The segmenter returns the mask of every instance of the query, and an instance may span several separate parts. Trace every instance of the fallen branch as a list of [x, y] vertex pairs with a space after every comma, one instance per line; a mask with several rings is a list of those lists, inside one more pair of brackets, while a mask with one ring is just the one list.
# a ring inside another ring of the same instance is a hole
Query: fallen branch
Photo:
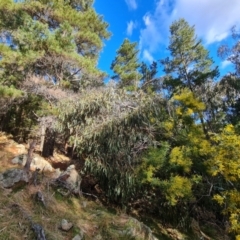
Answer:
[[7, 227], [5, 227], [1, 229], [0, 232], [4, 231]]
[[81, 193], [88, 196], [96, 197], [94, 198], [98, 199], [98, 197], [96, 195], [88, 193], [82, 192]]

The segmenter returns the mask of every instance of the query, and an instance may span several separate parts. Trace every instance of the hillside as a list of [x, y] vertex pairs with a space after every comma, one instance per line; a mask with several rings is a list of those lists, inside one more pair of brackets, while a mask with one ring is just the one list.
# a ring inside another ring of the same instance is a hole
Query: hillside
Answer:
[[[169, 226], [163, 227], [159, 220], [145, 216], [140, 216], [149, 226], [126, 214], [121, 209], [110, 206], [104, 206], [96, 196], [89, 198], [77, 196], [68, 192], [60, 186], [53, 185], [54, 178], [59, 170], [53, 168], [38, 175], [37, 184], [32, 182], [26, 183], [17, 182], [10, 188], [5, 188], [1, 185], [2, 181], [1, 175], [11, 169], [22, 169], [20, 165], [13, 164], [13, 159], [20, 155], [20, 156], [28, 150], [24, 145], [15, 143], [11, 137], [1, 133], [0, 137], [0, 226], [0, 240], [36, 239], [41, 240], [47, 239], [52, 240], [104, 239], [177, 239], [198, 239], [205, 236], [206, 237], [201, 239], [228, 239], [220, 236], [213, 238], [207, 237], [200, 229], [198, 225], [192, 228], [192, 233], [188, 236]], [[67, 165], [71, 163], [67, 157], [60, 154], [54, 154], [55, 160]], [[43, 235], [37, 236], [38, 231], [35, 226], [40, 226], [43, 231]], [[217, 234], [213, 227], [209, 233]], [[36, 152], [33, 158], [40, 157]], [[63, 231], [64, 226], [67, 228]]]

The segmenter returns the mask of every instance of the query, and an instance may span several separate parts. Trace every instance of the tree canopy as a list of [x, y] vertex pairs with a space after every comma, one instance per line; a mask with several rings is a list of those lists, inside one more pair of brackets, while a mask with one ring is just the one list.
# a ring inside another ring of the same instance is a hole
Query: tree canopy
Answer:
[[102, 74], [96, 67], [98, 57], [103, 45], [103, 40], [108, 39], [110, 35], [107, 30], [108, 24], [104, 22], [103, 17], [98, 15], [95, 11], [92, 6], [93, 1], [58, 1], [54, 0], [48, 1], [35, 1], [31, 0], [21, 1], [3, 0], [0, 4], [0, 38], [1, 42], [0, 47], [0, 52], [2, 59], [0, 63], [1, 70], [0, 81], [7, 85], [18, 84], [29, 74], [35, 74], [47, 78], [55, 83], [62, 81], [80, 82], [85, 74], [93, 75], [95, 79]]
[[124, 39], [123, 43], [117, 51], [117, 54], [115, 58], [112, 63], [111, 68], [114, 72], [116, 74], [113, 78], [117, 79], [120, 87], [124, 87], [131, 90], [132, 89], [137, 89], [139, 84], [139, 82], [141, 79], [141, 75], [137, 69], [141, 66], [140, 65], [138, 61], [138, 56], [137, 43], [131, 43], [128, 39]]

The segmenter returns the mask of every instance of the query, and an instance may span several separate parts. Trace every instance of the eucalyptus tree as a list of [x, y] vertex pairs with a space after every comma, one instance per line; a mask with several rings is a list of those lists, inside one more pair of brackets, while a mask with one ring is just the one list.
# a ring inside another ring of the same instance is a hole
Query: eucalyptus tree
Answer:
[[138, 87], [141, 78], [141, 74], [139, 73], [138, 69], [140, 65], [138, 61], [138, 54], [139, 50], [137, 48], [137, 43], [135, 42], [131, 43], [129, 39], [124, 39], [124, 40], [120, 47], [117, 51], [117, 54], [111, 65], [111, 68], [115, 74], [116, 75], [112, 77], [118, 80], [119, 87], [121, 88], [125, 88], [129, 90], [136, 90]]
[[137, 91], [130, 94], [123, 89], [115, 89], [111, 87], [102, 89], [100, 88], [84, 91], [74, 98], [63, 101], [58, 103], [58, 114], [56, 130], [63, 139], [71, 145], [81, 158], [85, 158], [85, 172], [93, 174], [99, 181], [100, 186], [105, 192], [109, 199], [124, 204], [136, 194], [138, 186], [138, 180], [135, 175], [136, 169], [141, 161], [141, 157], [148, 147], [155, 145], [155, 129], [151, 122], [151, 118], [158, 116], [159, 120], [166, 117], [164, 104], [159, 96], [151, 97], [141, 91]]

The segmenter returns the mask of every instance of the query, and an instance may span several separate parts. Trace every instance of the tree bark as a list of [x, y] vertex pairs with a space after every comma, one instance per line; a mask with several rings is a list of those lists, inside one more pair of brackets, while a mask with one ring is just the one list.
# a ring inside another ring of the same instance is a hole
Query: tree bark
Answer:
[[32, 161], [33, 155], [34, 150], [36, 146], [36, 140], [32, 141], [29, 147], [27, 158], [26, 165], [25, 163], [24, 170], [25, 170], [29, 172], [30, 170], [30, 166]]
[[45, 140], [46, 128], [45, 124], [42, 124], [41, 127], [41, 135], [40, 140], [41, 138], [40, 146], [40, 150], [42, 154]]
[[52, 130], [48, 128], [46, 128], [45, 134], [43, 147], [42, 152], [42, 156], [45, 157], [53, 156], [55, 140], [55, 132]]

